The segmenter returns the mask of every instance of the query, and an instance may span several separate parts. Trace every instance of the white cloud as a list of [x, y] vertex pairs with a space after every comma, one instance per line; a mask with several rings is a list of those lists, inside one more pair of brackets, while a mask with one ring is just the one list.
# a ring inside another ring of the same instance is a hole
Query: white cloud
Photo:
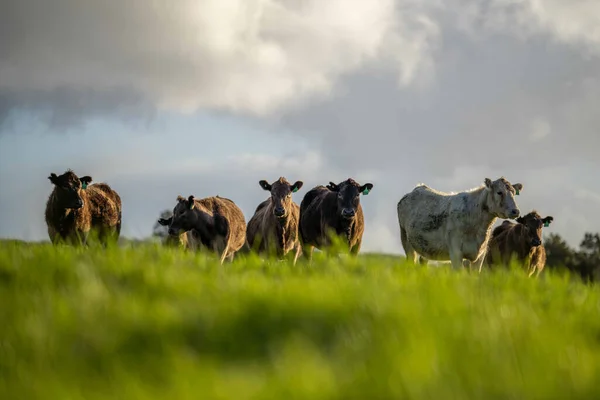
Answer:
[[436, 23], [423, 13], [425, 7], [414, 1], [401, 1], [402, 8], [397, 13], [395, 0], [370, 1], [366, 0], [309, 0], [301, 2], [266, 0], [180, 0], [176, 4], [168, 0], [153, 1], [150, 6], [145, 0], [133, 0], [79, 3], [72, 0], [57, 0], [51, 4], [37, 0], [23, 0], [7, 9], [0, 22], [6, 22], [6, 30], [15, 29], [2, 40], [8, 50], [0, 67], [0, 89], [11, 91], [47, 91], [66, 86], [104, 91], [123, 86], [149, 97], [158, 107], [185, 112], [208, 108], [263, 115], [296, 105], [315, 97], [328, 96], [339, 78], [375, 61], [388, 60], [391, 68], [399, 69], [402, 83], [407, 85], [418, 75], [419, 67], [428, 63], [431, 42], [437, 35]]

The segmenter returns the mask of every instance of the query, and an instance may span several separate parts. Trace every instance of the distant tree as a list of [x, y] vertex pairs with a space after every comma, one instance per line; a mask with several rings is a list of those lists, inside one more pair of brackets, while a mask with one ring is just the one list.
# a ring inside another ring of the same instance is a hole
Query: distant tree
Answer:
[[160, 218], [168, 219], [173, 215], [172, 210], [166, 209], [161, 212], [159, 217], [154, 223], [152, 236], [157, 237], [162, 239], [168, 236], [168, 227], [160, 225], [157, 220]]
[[546, 258], [547, 256], [546, 264], [548, 268], [565, 268], [572, 269], [574, 262], [575, 252], [559, 234], [552, 233], [544, 239], [544, 245], [546, 252]]
[[581, 276], [585, 280], [594, 282], [600, 280], [600, 234], [585, 233], [584, 238], [580, 244], [580, 248], [575, 257], [575, 266]]

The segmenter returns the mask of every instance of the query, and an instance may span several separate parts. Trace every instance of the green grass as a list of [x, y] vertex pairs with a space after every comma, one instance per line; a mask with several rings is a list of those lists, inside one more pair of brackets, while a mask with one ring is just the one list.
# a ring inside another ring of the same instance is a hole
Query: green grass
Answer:
[[105, 251], [101, 249], [82, 250], [38, 244], [0, 243], [0, 399], [326, 399], [591, 399], [600, 397], [600, 288], [546, 272], [539, 280], [527, 279], [522, 271], [501, 271], [479, 275], [443, 267], [408, 267], [397, 257], [367, 255], [354, 259], [327, 258], [317, 253], [312, 266], [248, 258], [221, 267], [215, 259], [149, 245]]

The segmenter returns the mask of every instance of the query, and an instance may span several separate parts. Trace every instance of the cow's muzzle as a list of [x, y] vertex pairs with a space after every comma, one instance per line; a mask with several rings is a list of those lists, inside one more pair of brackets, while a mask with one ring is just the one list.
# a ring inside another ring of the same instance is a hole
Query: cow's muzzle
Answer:
[[73, 209], [78, 209], [82, 208], [84, 204], [83, 200], [79, 199], [73, 203]]
[[531, 240], [531, 245], [535, 247], [539, 246], [543, 243], [542, 242], [539, 238], [535, 238]]
[[276, 207], [273, 212], [276, 217], [280, 218], [284, 217], [286, 213], [285, 212], [285, 208], [281, 207]]
[[353, 209], [345, 209], [347, 208], [343, 209], [341, 214], [342, 216], [343, 217], [349, 219], [354, 217], [355, 215], [355, 210]]

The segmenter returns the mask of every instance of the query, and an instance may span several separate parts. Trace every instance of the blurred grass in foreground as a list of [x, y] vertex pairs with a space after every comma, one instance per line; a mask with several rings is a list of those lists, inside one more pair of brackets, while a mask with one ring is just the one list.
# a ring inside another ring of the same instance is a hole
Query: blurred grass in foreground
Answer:
[[524, 272], [501, 270], [479, 274], [442, 267], [405, 266], [399, 257], [364, 255], [357, 259], [329, 257], [315, 252], [312, 266], [301, 262], [295, 266], [252, 256], [221, 267], [216, 259], [151, 245], [105, 250], [94, 248], [85, 250], [36, 244], [0, 243], [0, 399], [7, 399], [361, 399], [585, 399], [600, 398], [600, 289], [545, 271], [539, 279], [527, 279]]

